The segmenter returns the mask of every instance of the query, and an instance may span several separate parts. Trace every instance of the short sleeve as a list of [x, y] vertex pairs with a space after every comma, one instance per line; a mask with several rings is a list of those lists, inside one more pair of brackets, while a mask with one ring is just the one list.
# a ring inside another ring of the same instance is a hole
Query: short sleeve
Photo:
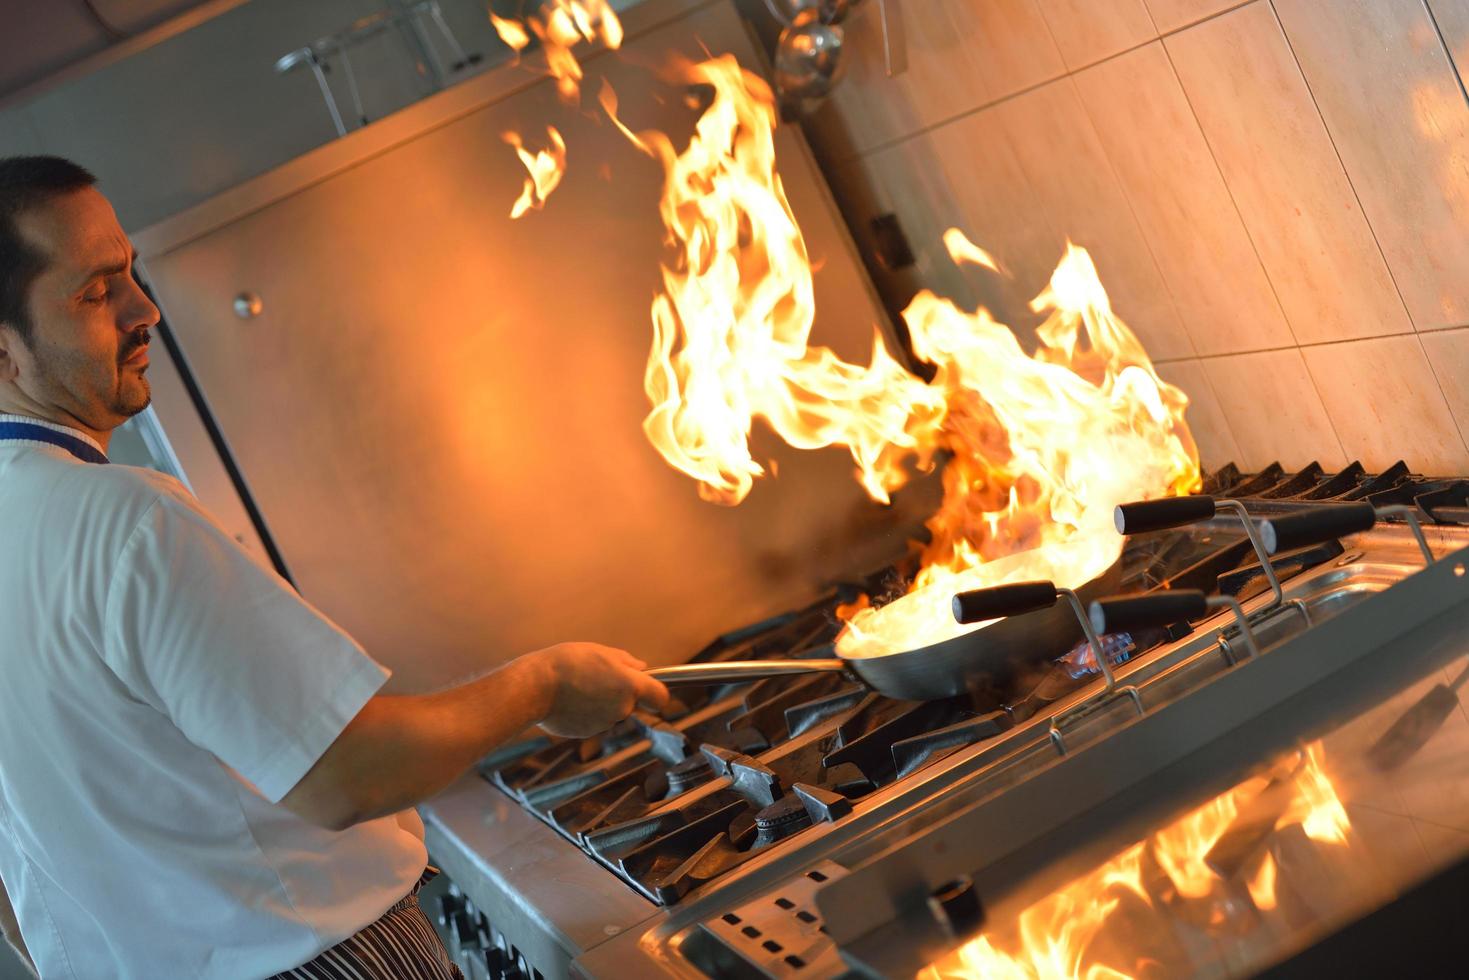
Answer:
[[211, 753], [252, 784], [271, 802], [278, 802], [294, 787], [391, 674], [368, 656], [352, 638], [298, 596], [284, 580], [255, 561], [191, 499], [181, 492], [163, 495], [143, 514], [120, 552], [106, 596], [104, 654], [111, 668], [134, 695], [166, 714], [192, 743]]

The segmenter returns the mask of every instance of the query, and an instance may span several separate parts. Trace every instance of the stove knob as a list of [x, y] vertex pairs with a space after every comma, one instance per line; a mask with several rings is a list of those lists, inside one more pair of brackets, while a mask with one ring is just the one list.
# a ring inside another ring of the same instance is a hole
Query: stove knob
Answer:
[[499, 980], [504, 977], [508, 969], [513, 969], [509, 955], [505, 950], [495, 945], [484, 952], [484, 962], [488, 975], [495, 980]]
[[455, 940], [458, 949], [465, 950], [476, 950], [481, 948], [481, 933], [478, 920], [463, 909], [453, 914], [449, 923], [451, 934]]
[[465, 909], [468, 900], [463, 896], [449, 891], [439, 897], [439, 914], [438, 918], [440, 925], [447, 929], [452, 928], [450, 924], [454, 916]]
[[956, 938], [961, 938], [978, 930], [985, 920], [984, 910], [972, 880], [967, 876], [961, 876], [935, 889], [927, 901], [934, 917], [947, 934]]

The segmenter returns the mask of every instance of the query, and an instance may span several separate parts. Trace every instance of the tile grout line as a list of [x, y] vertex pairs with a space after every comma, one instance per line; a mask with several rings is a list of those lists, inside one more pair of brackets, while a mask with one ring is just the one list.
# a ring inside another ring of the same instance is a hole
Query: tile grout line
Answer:
[[1414, 334], [1417, 345], [1424, 358], [1424, 362], [1429, 368], [1430, 374], [1438, 388], [1445, 409], [1448, 413], [1450, 420], [1458, 433], [1465, 452], [1469, 454], [1469, 432], [1460, 421], [1457, 414], [1449, 400], [1439, 373], [1423, 344], [1421, 336]]
[[[1303, 347], [1295, 334], [1288, 315], [1282, 302], [1276, 285], [1267, 265], [1261, 256], [1255, 240], [1255, 235], [1251, 233], [1248, 222], [1244, 218], [1232, 189], [1219, 163], [1218, 158], [1194, 106], [1188, 92], [1177, 72], [1169, 45], [1164, 41], [1162, 45], [1171, 71], [1183, 95], [1200, 134], [1208, 150], [1217, 172], [1235, 211], [1241, 227], [1244, 232], [1274, 298], [1290, 337], [1305, 369], [1313, 391], [1326, 417], [1332, 434], [1336, 441], [1344, 459], [1350, 458], [1345, 449], [1345, 444], [1336, 422], [1327, 406], [1326, 401], [1321, 390], [1321, 385], [1301, 351]], [[1273, 0], [1252, 0], [1252, 2], [1262, 2], [1270, 12], [1273, 18], [1279, 24], [1273, 4]], [[1288, 37], [1285, 37], [1287, 48], [1291, 50], [1293, 61], [1296, 55], [1290, 46]], [[1231, 12], [1249, 5], [1245, 4], [1227, 11], [1220, 14]], [[1413, 325], [1410, 315], [1408, 322], [1409, 326]], [[1297, 61], [1298, 71], [1300, 66]], [[1282, 26], [1282, 35], [1284, 31]]]
[[[1226, 463], [1231, 461], [1239, 463], [1244, 456], [1243, 446], [1234, 431], [1233, 425], [1224, 409], [1224, 402], [1219, 398], [1218, 390], [1207, 368], [1201, 361], [1197, 361], [1204, 384], [1213, 399], [1219, 415], [1224, 423], [1225, 429], [1230, 441], [1234, 445], [1235, 460], [1227, 460]], [[1194, 446], [1197, 450], [1197, 441]]]
[[1176, 363], [1180, 361], [1192, 359], [1203, 361], [1245, 356], [1262, 353], [1277, 353], [1292, 350], [1309, 350], [1318, 348], [1353, 344], [1393, 338], [1420, 336], [1425, 333], [1434, 334], [1450, 333], [1469, 330], [1469, 325], [1464, 325], [1425, 331], [1409, 330], [1347, 338], [1341, 338], [1304, 344], [1256, 348], [1199, 355], [1193, 358], [1174, 357], [1152, 359], [1155, 364]]
[[1359, 457], [1352, 454], [1348, 454], [1345, 448], [1345, 443], [1330, 410], [1321, 394], [1321, 386], [1315, 375], [1310, 363], [1305, 357], [1301, 349], [1297, 347], [1297, 354], [1311, 384], [1312, 391], [1316, 394], [1318, 401], [1328, 422], [1331, 431], [1336, 440], [1343, 459], [1347, 463]]
[[[1422, 0], [1423, 7], [1435, 31], [1453, 74], [1467, 103], [1469, 103], [1469, 90], [1466, 86], [1464, 75], [1444, 34], [1435, 12], [1429, 0]], [[1459, 432], [1461, 440], [1469, 452], [1469, 432], [1461, 422], [1448, 401], [1448, 394], [1433, 360], [1429, 358], [1420, 334], [1418, 340], [1426, 361], [1443, 397], [1451, 418]]]
[[[1456, 416], [1437, 370], [1424, 347], [1414, 318], [1393, 269], [1344, 160], [1307, 75], [1276, 7], [1276, 0], [1268, 0], [1270, 10], [1291, 54], [1338, 161], [1362, 217], [1402, 305], [1409, 325], [1415, 328], [1413, 334], [1445, 407], [1465, 449], [1469, 453], [1469, 434]], [[1469, 102], [1469, 92], [1465, 91], [1463, 80], [1428, 0], [1419, 0], [1437, 36], [1461, 91]]]
[[1307, 75], [1276, 7], [1275, 0], [1268, 0], [1270, 12], [1295, 64], [1335, 156], [1344, 178], [1350, 188], [1359, 213], [1371, 236], [1380, 258], [1402, 306], [1409, 325], [1418, 328], [1391, 264], [1388, 260], [1384, 249], [1344, 160]]
[[[1172, 76], [1189, 109], [1199, 135], [1208, 151], [1210, 158], [1233, 209], [1240, 227], [1250, 245], [1262, 275], [1266, 281], [1293, 345], [1299, 348], [1300, 342], [1294, 330], [1268, 266], [1261, 255], [1248, 223], [1245, 219], [1232, 189], [1190, 97], [1187, 89], [1178, 73], [1167, 41], [1159, 41]], [[1245, 4], [1234, 8], [1235, 11], [1251, 4]], [[1262, 0], [1251, 0], [1252, 4]]]
[[1066, 80], [1087, 124], [1090, 128], [1110, 174], [1128, 211], [1143, 247], [1147, 254], [1174, 315], [1176, 329], [1180, 331], [1196, 359], [1199, 355], [1199, 348], [1187, 326], [1181, 306], [1158, 261], [1153, 247], [1132, 202], [1131, 198], [1104, 143], [1074, 75], [1069, 75]]
[[[864, 149], [832, 159], [832, 166], [846, 166], [857, 162], [868, 156], [893, 148], [908, 140], [928, 133], [1030, 93], [1044, 86], [1099, 66], [1230, 13], [1259, 0], [1240, 0], [1228, 7], [1207, 16], [1164, 32], [1158, 31], [1151, 12], [1145, 4], [1144, 8], [1153, 24], [1155, 32], [1143, 40], [1072, 69], [1057, 49], [1063, 70], [1058, 74], [1041, 80], [988, 102], [983, 102], [955, 114], [917, 128], [911, 131], [884, 139]], [[1042, 11], [1041, 16], [1049, 35], [1051, 31]], [[1055, 47], [1054, 35], [1050, 36]]]
[[1436, 34], [1466, 102], [1469, 102], [1469, 90], [1466, 86], [1463, 74], [1455, 59], [1454, 54], [1444, 34], [1429, 0], [1422, 0], [1423, 7]]

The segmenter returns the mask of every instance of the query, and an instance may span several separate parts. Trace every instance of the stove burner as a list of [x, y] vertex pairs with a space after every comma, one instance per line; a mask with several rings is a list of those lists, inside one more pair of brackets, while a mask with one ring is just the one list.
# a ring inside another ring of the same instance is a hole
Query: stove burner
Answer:
[[712, 767], [709, 759], [701, 753], [695, 753], [667, 770], [668, 789], [665, 799], [672, 798], [708, 781], [712, 776]]
[[793, 796], [778, 800], [757, 812], [754, 817], [757, 833], [752, 849], [764, 847], [790, 836], [812, 825], [812, 819], [803, 802]]
[[[482, 771], [511, 795], [652, 900], [667, 905], [728, 873], [760, 848], [806, 834], [806, 827], [844, 820], [856, 802], [900, 781], [924, 780], [923, 770], [1037, 716], [1044, 716], [1088, 684], [1095, 684], [1096, 665], [1088, 647], [1043, 652], [1003, 690], [930, 702], [895, 702], [835, 675], [802, 675], [682, 692], [687, 704], [655, 714], [642, 711], [601, 738], [573, 741], [542, 739], [483, 763]], [[1404, 462], [1373, 476], [1355, 462], [1333, 474], [1317, 464], [1293, 473], [1276, 464], [1252, 475], [1229, 466], [1205, 477], [1206, 493], [1244, 501], [1253, 517], [1273, 518], [1349, 500], [1416, 505], [1435, 521], [1469, 524], [1469, 480], [1416, 475]], [[1250, 543], [1231, 522], [1213, 522], [1129, 538], [1122, 555], [1125, 594], [1167, 589], [1219, 591], [1245, 601], [1269, 586]], [[833, 641], [839, 627], [832, 607], [852, 597], [832, 593], [804, 607], [718, 639], [693, 659], [704, 662], [812, 655]], [[1120, 663], [1190, 635], [1187, 623], [1104, 639], [1109, 662]], [[1280, 580], [1344, 558], [1341, 542], [1331, 542], [1273, 557], [1271, 565]], [[872, 597], [895, 594], [916, 570], [901, 563], [864, 578], [857, 587]]]

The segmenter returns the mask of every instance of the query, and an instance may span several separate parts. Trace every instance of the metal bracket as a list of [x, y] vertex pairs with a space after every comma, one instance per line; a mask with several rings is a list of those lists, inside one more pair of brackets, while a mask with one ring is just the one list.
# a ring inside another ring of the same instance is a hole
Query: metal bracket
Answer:
[[908, 65], [906, 36], [900, 0], [878, 0], [882, 29], [886, 77], [893, 78], [906, 72]]
[[1432, 550], [1427, 541], [1418, 517], [1418, 511], [1416, 507], [1407, 505], [1393, 505], [1376, 508], [1376, 514], [1384, 516], [1399, 516], [1405, 518], [1424, 558], [1425, 567], [1433, 564], [1435, 560]]

